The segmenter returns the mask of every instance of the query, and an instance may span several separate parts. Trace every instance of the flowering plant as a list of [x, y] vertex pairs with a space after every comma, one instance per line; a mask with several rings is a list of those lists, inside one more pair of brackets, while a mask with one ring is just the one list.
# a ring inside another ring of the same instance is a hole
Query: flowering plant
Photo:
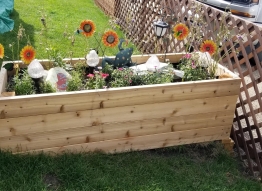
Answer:
[[[216, 78], [217, 64], [226, 56], [222, 54], [224, 48], [222, 43], [226, 42], [229, 39], [231, 39], [231, 34], [228, 26], [223, 22], [229, 15], [228, 13], [223, 14], [219, 28], [218, 33], [213, 35], [214, 36], [208, 39], [205, 37], [203, 29], [207, 24], [202, 13], [202, 8], [200, 4], [191, 9], [191, 10], [195, 11], [188, 15], [189, 16], [188, 21], [190, 21], [190, 28], [186, 24], [180, 23], [176, 24], [173, 28], [173, 34], [174, 38], [178, 41], [184, 40], [186, 44], [186, 56], [181, 59], [180, 69], [184, 71], [185, 73], [183, 80], [188, 81], [197, 80], [212, 79]], [[199, 52], [205, 53], [198, 56]], [[190, 52], [192, 56], [188, 56]], [[230, 50], [233, 48], [235, 47], [231, 47]]]
[[107, 87], [106, 84], [106, 78], [110, 75], [108, 74], [100, 72], [102, 71], [99, 71], [95, 72], [95, 74], [88, 74], [87, 76], [88, 78], [86, 84], [86, 89], [102, 89]]
[[[31, 44], [29, 39], [25, 32], [25, 30], [21, 24], [17, 33], [17, 51], [18, 49], [17, 56], [18, 58], [15, 60], [19, 60], [19, 56], [20, 57], [23, 63], [27, 65], [35, 58], [36, 52], [32, 45]], [[4, 65], [4, 68], [8, 70], [8, 71], [12, 71], [14, 69], [17, 71], [14, 73], [18, 74], [19, 69], [19, 65], [18, 63], [14, 63], [15, 58], [14, 45], [15, 44], [10, 44], [9, 47], [10, 48], [12, 53], [12, 57], [11, 60], [13, 60], [13, 61]], [[5, 50], [3, 45], [0, 42], [0, 59], [4, 59], [5, 55], [4, 54]], [[26, 38], [27, 43], [20, 51], [20, 45], [23, 38]], [[9, 59], [10, 61], [10, 58]]]

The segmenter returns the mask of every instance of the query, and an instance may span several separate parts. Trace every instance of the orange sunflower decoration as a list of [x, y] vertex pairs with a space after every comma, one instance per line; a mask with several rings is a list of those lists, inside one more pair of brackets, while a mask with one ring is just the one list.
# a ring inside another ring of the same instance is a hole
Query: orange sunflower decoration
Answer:
[[94, 34], [96, 27], [93, 21], [89, 20], [85, 20], [81, 22], [80, 26], [80, 30], [82, 30], [82, 34], [87, 37], [90, 37]]
[[0, 44], [0, 58], [3, 59], [4, 57], [4, 48], [2, 44]]
[[216, 53], [217, 47], [214, 41], [210, 40], [205, 40], [202, 44], [200, 48], [200, 51], [203, 52], [208, 52], [211, 56], [214, 55], [215, 51]]
[[21, 50], [20, 55], [22, 61], [26, 64], [30, 64], [30, 63], [35, 57], [36, 52], [35, 51], [33, 47], [28, 45], [26, 46]]
[[189, 29], [188, 28], [185, 24], [180, 23], [178, 24], [173, 28], [174, 36], [176, 38], [179, 40], [183, 40], [187, 37], [189, 33]]
[[119, 38], [116, 32], [112, 30], [109, 30], [103, 34], [102, 39], [103, 44], [108, 47], [114, 47], [118, 44], [119, 40]]

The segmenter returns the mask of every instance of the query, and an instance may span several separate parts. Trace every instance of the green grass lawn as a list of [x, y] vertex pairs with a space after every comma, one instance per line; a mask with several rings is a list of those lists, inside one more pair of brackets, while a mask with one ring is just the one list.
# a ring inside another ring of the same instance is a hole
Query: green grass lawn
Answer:
[[243, 169], [238, 161], [224, 152], [217, 146], [213, 145], [208, 147], [192, 146], [183, 146], [163, 149], [107, 155], [101, 153], [83, 154], [65, 154], [57, 156], [50, 156], [42, 154], [38, 155], [13, 155], [7, 152], [0, 152], [0, 190], [6, 191], [53, 190], [65, 190], [88, 191], [93, 190], [106, 191], [113, 190], [122, 191], [126, 190], [135, 191], [257, 191], [262, 190], [262, 185], [249, 177], [243, 173]]
[[[72, 1], [66, 0], [46, 0], [42, 1], [30, 0], [20, 0], [15, 2], [14, 12], [12, 13], [11, 18], [15, 20], [15, 26], [14, 30], [0, 35], [0, 43], [4, 45], [6, 54], [10, 58], [5, 58], [5, 60], [16, 60], [20, 59], [18, 54], [23, 46], [27, 43], [27, 39], [24, 37], [19, 47], [19, 51], [17, 51], [18, 46], [17, 43], [17, 34], [20, 23], [25, 28], [25, 32], [29, 37], [31, 43], [35, 48], [37, 52], [36, 58], [41, 59], [47, 58], [46, 48], [53, 47], [59, 50], [64, 57], [70, 57], [70, 52], [74, 52], [72, 57], [84, 57], [90, 48], [97, 48], [98, 44], [93, 37], [87, 39], [82, 35], [75, 34], [75, 32], [79, 27], [82, 20], [89, 19], [94, 21], [96, 25], [96, 36], [99, 41], [101, 39], [101, 35], [106, 29], [110, 29], [109, 18], [94, 4], [93, 0], [76, 0]], [[115, 55], [118, 51], [117, 47], [113, 49], [107, 48], [105, 54], [108, 55]], [[46, 21], [47, 29], [43, 30], [44, 27], [41, 21], [42, 16]], [[14, 50], [14, 59], [9, 47], [10, 44], [13, 44]], [[125, 36], [120, 30], [116, 30], [120, 38], [124, 38]], [[74, 46], [72, 46], [72, 35], [75, 39]], [[102, 51], [98, 50], [101, 56]], [[133, 46], [131, 43], [129, 46]]]

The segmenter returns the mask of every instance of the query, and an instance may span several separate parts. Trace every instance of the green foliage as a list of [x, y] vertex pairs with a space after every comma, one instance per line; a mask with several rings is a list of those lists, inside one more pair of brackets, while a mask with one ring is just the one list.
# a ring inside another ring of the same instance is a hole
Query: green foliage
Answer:
[[130, 86], [132, 82], [132, 77], [134, 74], [132, 69], [126, 68], [117, 68], [119, 69], [115, 69], [112, 73], [111, 76], [110, 87], [123, 87]]
[[65, 62], [63, 61], [64, 57], [65, 56], [62, 56], [61, 52], [57, 51], [59, 50], [53, 47], [48, 47], [50, 48], [46, 48], [47, 53], [48, 55], [48, 59], [54, 62], [53, 66], [56, 67], [66, 68], [65, 67]]
[[72, 71], [71, 76], [72, 76], [71, 80], [70, 78], [67, 85], [67, 89], [65, 90], [70, 91], [76, 91], [81, 90], [82, 86], [82, 76], [81, 76], [82, 74], [76, 71]]
[[84, 62], [76, 62], [78, 63], [74, 64], [74, 67], [75, 71], [79, 73], [80, 74], [85, 75], [86, 67], [87, 69], [87, 64]]
[[44, 82], [40, 83], [40, 93], [55, 93], [56, 92], [56, 88], [54, 88], [50, 82]]
[[184, 71], [184, 74], [183, 81], [189, 81], [206, 80], [210, 76], [208, 72], [208, 68], [203, 65], [199, 60], [200, 60], [198, 54], [186, 54], [181, 60], [179, 67], [180, 67], [180, 70]]
[[111, 76], [114, 70], [112, 65], [106, 64], [105, 65], [103, 69], [102, 67], [102, 72], [110, 75]]
[[35, 90], [34, 83], [30, 76], [28, 75], [27, 71], [24, 71], [23, 74], [18, 75], [14, 76], [13, 81], [14, 84], [13, 88], [15, 92], [16, 95], [28, 95], [35, 94]]
[[142, 80], [143, 85], [158, 84], [170, 83], [172, 82], [174, 78], [173, 69], [169, 68], [167, 71], [163, 72], [159, 71], [153, 72], [148, 72], [147, 74], [140, 76], [142, 77], [141, 82]]
[[170, 83], [172, 82], [174, 77], [173, 70], [172, 68], [168, 67], [162, 71], [148, 72], [145, 74], [139, 74], [135, 73], [132, 69], [126, 68], [120, 68], [113, 71], [111, 76], [110, 87], [122, 87], [131, 86], [144, 85], [157, 84]]

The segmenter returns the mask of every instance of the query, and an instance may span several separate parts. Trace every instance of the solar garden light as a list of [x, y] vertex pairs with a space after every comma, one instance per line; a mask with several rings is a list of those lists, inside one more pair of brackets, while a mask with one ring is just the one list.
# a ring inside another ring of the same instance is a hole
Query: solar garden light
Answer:
[[160, 38], [164, 36], [166, 32], [168, 27], [169, 27], [169, 24], [163, 21], [163, 19], [161, 19], [153, 23], [154, 25], [154, 29], [158, 39], [159, 38]]
[[[160, 20], [154, 22], [153, 24], [154, 26], [154, 30], [157, 36], [157, 38], [160, 38], [164, 36], [166, 32], [169, 27], [169, 24], [163, 20], [165, 19], [163, 18], [167, 17], [167, 14], [164, 13], [164, 10], [167, 9], [171, 12], [171, 17], [175, 16], [174, 15], [174, 13], [172, 9], [168, 7], [164, 7], [163, 9], [162, 7], [162, 15], [161, 13], [162, 19], [158, 19]], [[171, 20], [173, 20], [172, 17]]]

